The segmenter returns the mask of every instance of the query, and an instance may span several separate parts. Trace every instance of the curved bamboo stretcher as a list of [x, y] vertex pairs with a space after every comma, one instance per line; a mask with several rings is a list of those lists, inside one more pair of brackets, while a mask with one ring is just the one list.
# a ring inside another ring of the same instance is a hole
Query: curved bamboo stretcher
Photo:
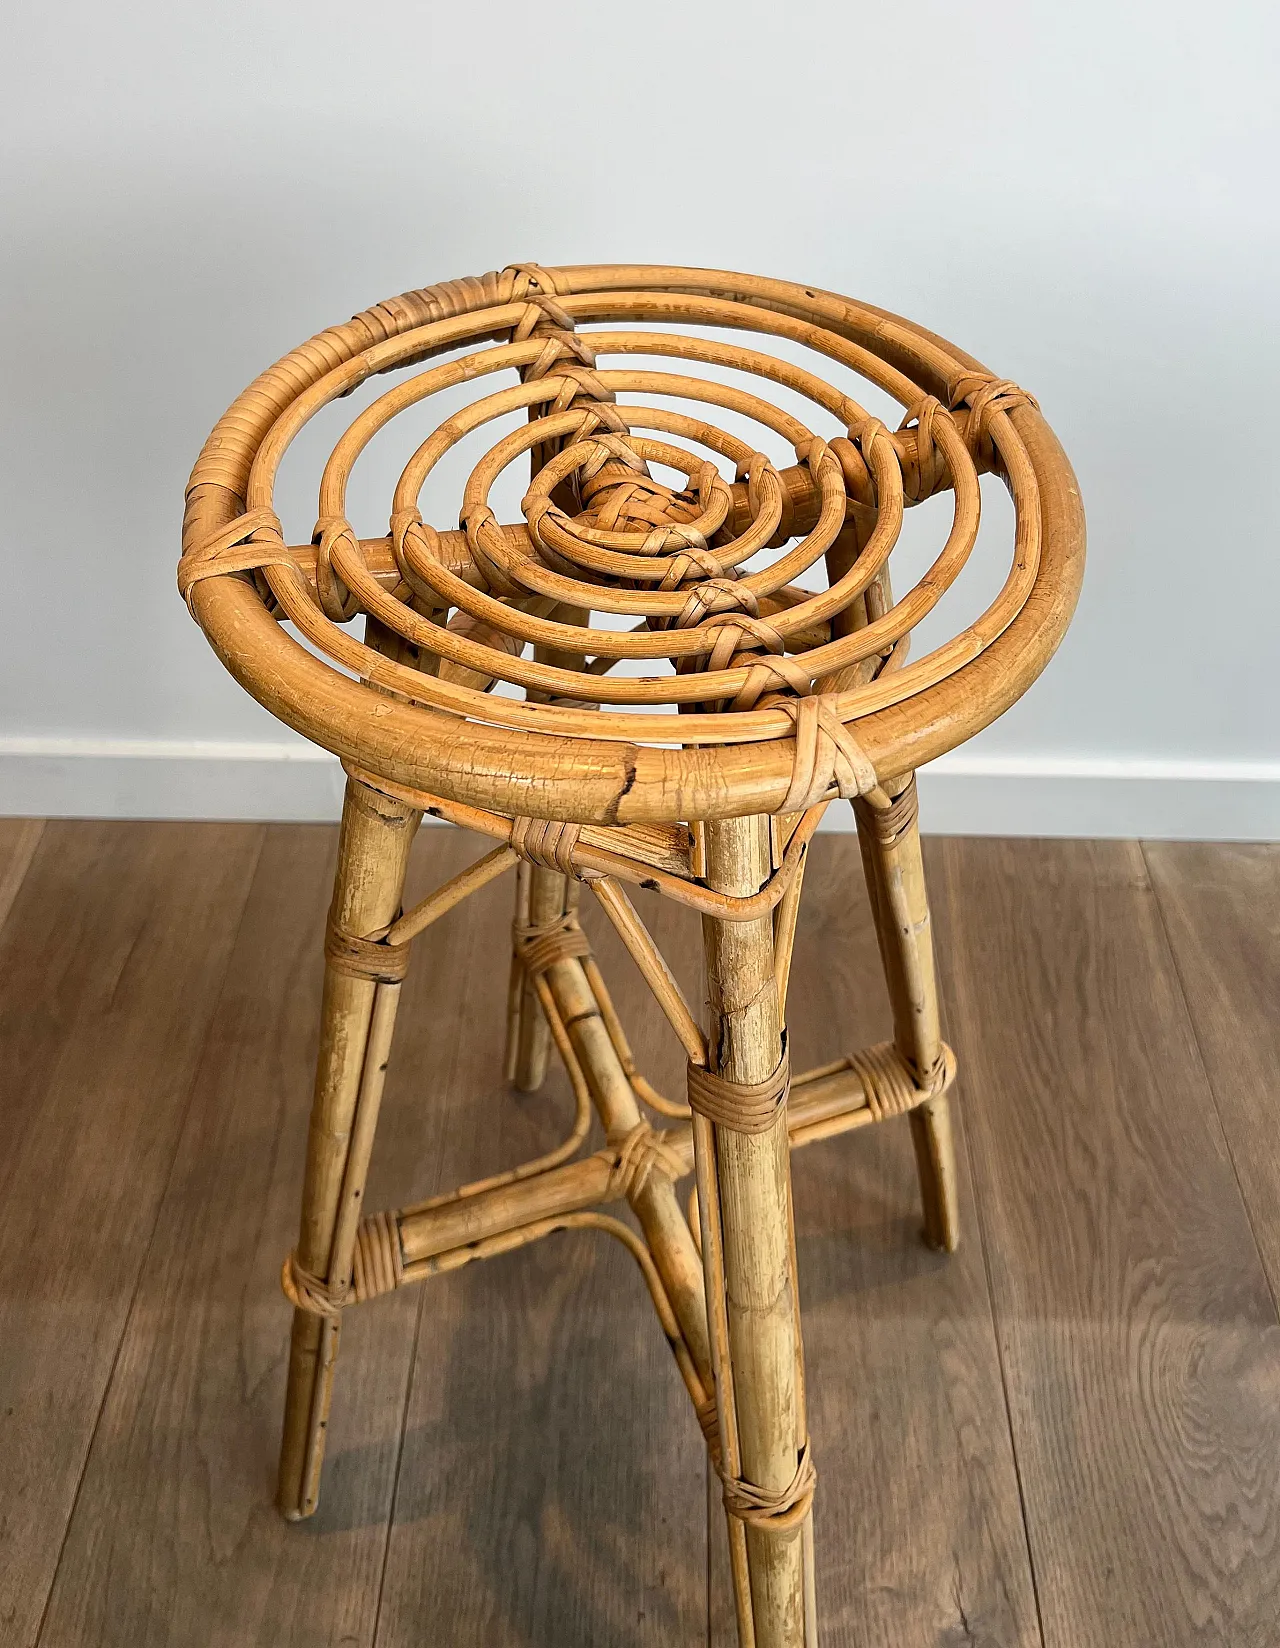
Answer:
[[[955, 1063], [941, 1039], [913, 771], [996, 718], [1038, 675], [1069, 623], [1083, 570], [1083, 519], [1072, 471], [1032, 398], [928, 331], [829, 292], [728, 272], [645, 266], [521, 266], [403, 294], [313, 338], [251, 384], [212, 432], [189, 484], [178, 586], [235, 678], [277, 715], [345, 761], [348, 785], [328, 940], [322, 1038], [299, 1243], [283, 1274], [295, 1311], [279, 1500], [290, 1517], [315, 1510], [341, 1315], [352, 1303], [566, 1228], [597, 1227], [620, 1238], [638, 1261], [725, 1489], [740, 1641], [761, 1648], [817, 1642], [812, 1510], [816, 1473], [807, 1436], [788, 1161], [791, 1146], [903, 1112], [911, 1116], [929, 1241], [951, 1249], [958, 1235], [947, 1098]], [[506, 1073], [525, 1090], [540, 1086], [553, 1047], [571, 1076], [576, 1118], [563, 1145], [543, 1157], [419, 1206], [363, 1218], [361, 1202], [400, 989], [415, 936], [511, 867], [517, 871]], [[786, 989], [806, 854], [823, 811], [836, 797], [853, 802], [893, 1011], [894, 1039], [792, 1080], [785, 1031]], [[584, 884], [614, 924], [688, 1056], [687, 1103], [663, 1097], [639, 1073], [576, 912]], [[984, 472], [1006, 485], [1016, 517], [1007, 571], [988, 609], [924, 656], [908, 660], [910, 632], [945, 599], [977, 546]], [[389, 372], [391, 387], [366, 397], [324, 464], [311, 542], [290, 543], [275, 508], [276, 480], [289, 446], [324, 407]], [[384, 535], [359, 536], [347, 509], [355, 463], [402, 414], [421, 432], [430, 397], [465, 386], [475, 392], [411, 451], [393, 491]], [[702, 914], [710, 1021], [701, 1025], [627, 895], [627, 885], [653, 886]], [[408, 913], [399, 908], [409, 845], [424, 813], [482, 832], [497, 844]], [[906, 508], [943, 494], [946, 525], [928, 570], [896, 598], [889, 575]], [[453, 528], [422, 513], [455, 449], [480, 438]], [[493, 502], [511, 466], [528, 462], [519, 520], [501, 524]], [[902, 409], [893, 431], [849, 393], [861, 378]], [[684, 1217], [675, 1186], [694, 1173], [696, 1216]], [[626, 1201], [640, 1229], [595, 1209]], [[594, 1109], [605, 1145], [583, 1154]]]

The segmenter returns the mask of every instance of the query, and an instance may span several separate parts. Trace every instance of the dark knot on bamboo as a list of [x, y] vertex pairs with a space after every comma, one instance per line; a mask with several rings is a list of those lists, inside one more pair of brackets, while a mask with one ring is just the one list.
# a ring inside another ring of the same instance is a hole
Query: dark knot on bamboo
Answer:
[[325, 955], [327, 963], [336, 971], [348, 976], [384, 984], [399, 984], [407, 974], [412, 942], [390, 943], [385, 933], [364, 937], [342, 930], [330, 916], [325, 938]]
[[816, 1488], [817, 1474], [812, 1461], [810, 1444], [807, 1440], [800, 1450], [795, 1475], [783, 1489], [776, 1491], [766, 1489], [743, 1478], [721, 1474], [725, 1510], [731, 1516], [742, 1522], [778, 1533], [786, 1532], [800, 1525], [810, 1512]]
[[695, 1415], [711, 1458], [718, 1471], [718, 1464], [721, 1454], [721, 1448], [719, 1428], [719, 1412], [714, 1393], [695, 1405]]
[[790, 1060], [784, 1044], [782, 1056], [774, 1072], [762, 1081], [753, 1084], [733, 1082], [703, 1067], [690, 1063], [687, 1070], [688, 1098], [690, 1108], [714, 1123], [732, 1131], [749, 1134], [762, 1133], [773, 1125], [785, 1108], [790, 1084]]
[[608, 1195], [634, 1200], [655, 1173], [668, 1181], [678, 1180], [689, 1170], [682, 1156], [666, 1143], [662, 1131], [655, 1129], [642, 1118], [630, 1130], [610, 1132], [607, 1142], [616, 1155], [608, 1183]]

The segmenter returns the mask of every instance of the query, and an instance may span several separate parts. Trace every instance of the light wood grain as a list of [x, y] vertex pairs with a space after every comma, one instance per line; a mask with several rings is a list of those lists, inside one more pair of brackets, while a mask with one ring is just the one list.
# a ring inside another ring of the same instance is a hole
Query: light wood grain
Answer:
[[966, 1093], [965, 1112], [1047, 1648], [1106, 1642], [1110, 1648], [1272, 1643], [1280, 1628], [1280, 1328], [1200, 1062], [1141, 851], [1131, 843], [949, 841], [929, 861], [945, 982]]
[[43, 819], [0, 819], [0, 928], [4, 924], [35, 851], [44, 827]]
[[257, 826], [59, 823], [47, 825], [0, 939], [3, 1017], [0, 1027], [0, 1248], [5, 1255], [0, 1317], [0, 1640], [25, 1644], [34, 1640], [183, 1122], [195, 1073], [264, 834]]
[[1280, 1154], [1276, 1145], [1280, 1113], [1280, 847], [1274, 845], [1174, 843], [1144, 843], [1144, 852], [1219, 1115], [1274, 1294], [1280, 1296]]

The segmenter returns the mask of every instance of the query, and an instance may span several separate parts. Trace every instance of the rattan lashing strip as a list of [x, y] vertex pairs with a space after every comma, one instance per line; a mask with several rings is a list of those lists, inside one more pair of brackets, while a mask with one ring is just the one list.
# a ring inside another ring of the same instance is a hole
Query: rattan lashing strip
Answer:
[[848, 1065], [858, 1076], [862, 1084], [868, 1110], [876, 1121], [899, 1115], [946, 1091], [954, 1081], [956, 1066], [954, 1052], [944, 1042], [937, 1063], [931, 1071], [919, 1077], [894, 1043], [882, 1043], [859, 1050], [849, 1056]]
[[525, 817], [518, 817], [512, 821], [510, 841], [511, 848], [532, 864], [572, 876], [577, 875], [573, 854], [580, 835], [580, 825]]
[[296, 1251], [291, 1251], [284, 1260], [281, 1273], [281, 1287], [286, 1297], [296, 1308], [317, 1316], [338, 1318], [351, 1300], [351, 1286], [332, 1287], [325, 1279], [306, 1269], [299, 1260]]
[[624, 1133], [608, 1135], [608, 1144], [616, 1153], [616, 1160], [610, 1174], [607, 1194], [632, 1201], [642, 1190], [655, 1172], [673, 1181], [683, 1177], [687, 1169], [683, 1157], [665, 1142], [662, 1130], [655, 1129], [643, 1118]]
[[854, 808], [859, 821], [882, 846], [892, 848], [911, 828], [918, 819], [918, 795], [914, 773], [904, 787], [888, 806], [877, 806], [862, 796], [854, 800]]
[[407, 974], [412, 943], [392, 943], [384, 936], [364, 937], [342, 930], [331, 918], [326, 930], [324, 951], [327, 963], [333, 970], [351, 977], [384, 984], [399, 984]]
[[877, 771], [848, 727], [839, 720], [832, 695], [814, 695], [780, 701], [778, 706], [794, 721], [796, 746], [791, 785], [780, 811], [784, 813], [802, 812], [825, 801], [833, 787], [842, 799], [856, 799], [877, 787]]
[[[807, 1439], [799, 1452], [796, 1470], [791, 1481], [780, 1491], [768, 1490], [743, 1478], [721, 1474], [724, 1507], [728, 1514], [749, 1525], [766, 1528], [779, 1533], [798, 1527], [810, 1512], [818, 1478]], [[712, 1450], [712, 1458], [719, 1470], [717, 1450]]]
[[531, 926], [517, 925], [515, 929], [516, 953], [528, 978], [534, 979], [559, 962], [587, 957], [591, 952], [590, 940], [580, 926], [575, 913], [571, 912], [545, 925]]
[[750, 1084], [734, 1082], [691, 1062], [687, 1069], [689, 1108], [717, 1125], [739, 1133], [756, 1134], [764, 1132], [773, 1125], [785, 1107], [790, 1084], [790, 1066], [789, 1055], [784, 1044], [782, 1056], [774, 1072], [762, 1081]]

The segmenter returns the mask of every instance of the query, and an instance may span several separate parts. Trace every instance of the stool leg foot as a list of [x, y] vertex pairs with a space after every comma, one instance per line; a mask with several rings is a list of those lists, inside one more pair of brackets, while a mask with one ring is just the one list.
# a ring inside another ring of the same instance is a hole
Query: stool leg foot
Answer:
[[565, 912], [570, 891], [568, 878], [552, 870], [521, 863], [518, 870], [513, 933], [513, 951], [505, 1062], [506, 1079], [522, 1092], [536, 1092], [546, 1079], [551, 1049], [551, 1033], [531, 983], [525, 976], [516, 952], [515, 930], [522, 926], [550, 924]]
[[[715, 1371], [722, 1473], [777, 1495], [793, 1484], [807, 1437], [785, 1113], [764, 1132], [745, 1133], [694, 1117], [704, 1262]], [[764, 1081], [777, 1069], [783, 1048], [777, 991], [774, 984], [772, 922], [767, 918], [745, 923], [704, 918], [712, 1070], [730, 1082], [747, 1084]], [[728, 1515], [740, 1643], [758, 1648], [814, 1648], [818, 1637], [812, 1583], [812, 1519], [771, 1527]], [[707, 878], [713, 886], [737, 894], [753, 892], [770, 873], [768, 819], [754, 817], [706, 825]]]
[[[352, 976], [326, 965], [319, 1054], [309, 1134], [297, 1259], [307, 1271], [339, 1288], [349, 1281], [365, 1182], [400, 986]], [[377, 935], [395, 918], [400, 905], [409, 852], [421, 814], [348, 778], [342, 821], [331, 920], [340, 930], [361, 937]], [[341, 1319], [295, 1308], [277, 1492], [277, 1507], [290, 1521], [306, 1517], [316, 1510]]]
[[946, 1252], [955, 1252], [960, 1239], [955, 1159], [948, 1097], [943, 1096], [927, 1101], [912, 1111], [909, 1117], [923, 1204], [923, 1237], [929, 1247]]
[[[863, 863], [893, 1014], [896, 1046], [921, 1077], [934, 1069], [942, 1050], [936, 967], [918, 824], [912, 803], [904, 825], [887, 829], [866, 801], [855, 806]], [[922, 1195], [925, 1241], [932, 1247], [953, 1252], [960, 1243], [956, 1172], [948, 1099], [944, 1094], [917, 1107], [909, 1115]], [[914, 792], [914, 775], [900, 791], [902, 798]]]

